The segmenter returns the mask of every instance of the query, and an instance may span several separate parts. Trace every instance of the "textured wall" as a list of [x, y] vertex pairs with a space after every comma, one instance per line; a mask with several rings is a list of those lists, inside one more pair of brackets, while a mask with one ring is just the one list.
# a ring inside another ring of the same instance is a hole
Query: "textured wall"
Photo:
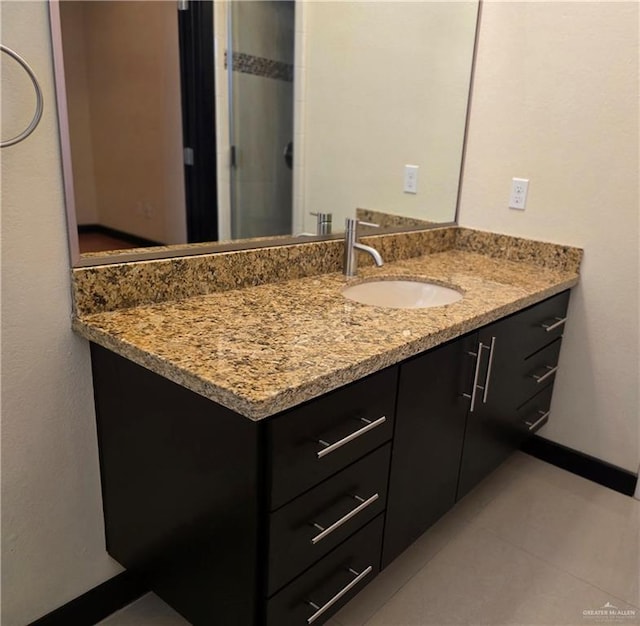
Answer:
[[[43, 119], [33, 135], [21, 144], [2, 150], [2, 468], [2, 626], [21, 626], [56, 608], [117, 573], [120, 569], [105, 553], [88, 344], [70, 331], [70, 279], [47, 9], [46, 2], [2, 2], [2, 42], [24, 56], [34, 69], [44, 90], [45, 108]], [[12, 61], [2, 54], [2, 137], [13, 136], [33, 109], [34, 97], [28, 80], [11, 66]]]
[[[552, 419], [540, 435], [636, 472], [638, 468], [639, 407], [638, 268], [639, 228], [638, 165], [638, 2], [491, 2], [484, 3], [460, 212], [461, 225], [584, 247], [581, 285], [574, 291], [554, 398]], [[510, 181], [513, 176], [531, 178], [526, 212], [507, 209]]]

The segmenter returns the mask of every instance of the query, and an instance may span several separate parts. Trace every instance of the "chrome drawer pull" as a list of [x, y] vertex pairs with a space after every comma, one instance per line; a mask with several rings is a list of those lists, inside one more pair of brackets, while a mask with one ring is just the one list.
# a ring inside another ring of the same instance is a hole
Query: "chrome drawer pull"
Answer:
[[483, 403], [487, 402], [488, 393], [492, 367], [496, 337], [491, 337], [490, 351], [487, 372], [485, 379], [485, 383], [483, 389]]
[[550, 324], [546, 322], [542, 323], [541, 326], [543, 328], [548, 332], [550, 332], [561, 326], [566, 323], [567, 317], [562, 318], [554, 317], [555, 323]]
[[529, 431], [533, 430], [550, 415], [550, 411], [538, 411], [539, 414], [541, 414], [541, 417], [533, 423], [529, 422], [530, 421], [525, 421], [525, 424], [529, 427]]
[[541, 383], [548, 378], [556, 373], [558, 369], [558, 366], [553, 367], [551, 366], [545, 366], [548, 371], [544, 374], [540, 376], [541, 375], [533, 374], [532, 376], [536, 381], [537, 384]]
[[471, 414], [474, 410], [476, 398], [476, 392], [478, 388], [478, 381], [482, 351], [486, 347], [481, 341], [479, 344], [477, 353], [471, 352], [467, 353], [471, 356], [476, 356], [476, 361], [474, 375], [473, 385], [471, 394], [463, 393], [462, 396], [471, 400], [470, 409]]
[[356, 576], [356, 577], [326, 603], [321, 607], [312, 601], [308, 601], [307, 604], [317, 610], [312, 616], [307, 619], [307, 623], [311, 624], [360, 582], [374, 569], [370, 564], [366, 569], [359, 573], [349, 567], [349, 572]]
[[360, 421], [364, 422], [366, 425], [358, 430], [348, 435], [342, 439], [332, 444], [330, 444], [322, 439], [317, 442], [326, 447], [317, 453], [318, 459], [322, 458], [339, 448], [369, 431], [383, 424], [386, 420], [386, 416], [382, 416], [373, 422], [365, 418], [360, 418]]
[[379, 494], [377, 493], [365, 500], [358, 496], [354, 496], [355, 499], [361, 502], [360, 504], [328, 527], [325, 528], [316, 523], [312, 524], [315, 528], [323, 531], [311, 539], [311, 543], [315, 545], [338, 528], [379, 499]]

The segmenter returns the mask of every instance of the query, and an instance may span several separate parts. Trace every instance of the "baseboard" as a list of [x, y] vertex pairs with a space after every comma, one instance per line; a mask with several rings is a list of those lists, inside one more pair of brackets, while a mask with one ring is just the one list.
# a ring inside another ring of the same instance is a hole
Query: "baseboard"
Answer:
[[638, 482], [638, 475], [596, 458], [535, 435], [523, 445], [522, 450], [535, 457], [628, 496], [633, 496]]
[[141, 247], [161, 246], [165, 244], [115, 229], [99, 224], [84, 224], [82, 225], [78, 225], [78, 233], [81, 234], [96, 233], [112, 237], [126, 241], [134, 245]]
[[59, 608], [33, 622], [28, 626], [92, 626], [137, 599], [149, 590], [138, 577], [128, 571], [124, 571]]

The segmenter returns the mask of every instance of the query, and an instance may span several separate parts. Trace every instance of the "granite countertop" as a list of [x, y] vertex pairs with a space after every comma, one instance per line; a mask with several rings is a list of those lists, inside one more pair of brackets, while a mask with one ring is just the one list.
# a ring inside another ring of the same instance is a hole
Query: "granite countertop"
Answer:
[[[496, 258], [466, 250], [453, 249], [386, 264], [382, 268], [362, 267], [357, 279], [348, 279], [336, 272], [104, 312], [75, 316], [72, 327], [82, 336], [251, 419], [260, 420], [387, 367], [578, 284], [578, 269], [550, 269], [532, 264]], [[340, 292], [345, 285], [365, 279], [396, 276], [418, 277], [457, 288], [465, 294], [462, 300], [442, 307], [422, 309], [388, 309], [359, 304], [344, 298]]]

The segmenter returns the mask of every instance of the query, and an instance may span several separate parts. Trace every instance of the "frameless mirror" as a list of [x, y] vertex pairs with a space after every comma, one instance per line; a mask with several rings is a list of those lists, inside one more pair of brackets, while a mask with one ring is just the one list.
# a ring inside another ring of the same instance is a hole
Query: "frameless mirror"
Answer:
[[290, 0], [170, 1], [50, 0], [57, 92], [73, 265], [90, 265], [115, 259], [124, 260], [266, 245], [320, 234], [316, 213], [332, 213], [333, 234], [341, 231], [345, 218], [356, 215], [397, 231], [455, 221], [479, 1], [443, 2], [391, 2]]

